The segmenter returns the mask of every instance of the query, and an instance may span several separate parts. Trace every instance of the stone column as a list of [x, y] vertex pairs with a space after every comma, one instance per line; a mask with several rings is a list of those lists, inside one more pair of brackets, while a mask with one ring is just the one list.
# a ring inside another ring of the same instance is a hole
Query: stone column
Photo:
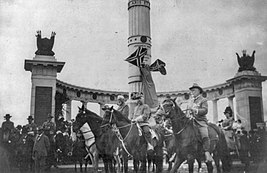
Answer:
[[217, 101], [219, 100], [216, 99], [214, 100], [212, 100], [213, 108], [213, 123], [217, 123], [218, 121], [218, 112]]
[[70, 121], [72, 117], [71, 118], [72, 104], [72, 100], [68, 100], [66, 103], [66, 120], [69, 121]]
[[234, 113], [235, 111], [233, 101], [233, 96], [229, 96], [231, 97], [228, 97], [228, 104], [231, 108], [234, 114], [235, 121], [237, 118], [236, 113]]
[[105, 113], [102, 109], [105, 104], [105, 103], [100, 102], [99, 104], [100, 106], [100, 116], [103, 117], [104, 113]]
[[[150, 4], [149, 0], [130, 0], [128, 1], [129, 23], [129, 32], [128, 45], [129, 55], [131, 55], [139, 46], [143, 47], [147, 49], [147, 54], [144, 59], [144, 61], [147, 65], [151, 63], [151, 47], [150, 26]], [[128, 78], [129, 90], [129, 99], [132, 92], [141, 92], [141, 88], [142, 84], [140, 71], [139, 67], [135, 66], [136, 65], [129, 64]], [[133, 114], [133, 111], [136, 104], [135, 102], [129, 101], [129, 115]]]
[[87, 102], [83, 101], [81, 101], [82, 105], [83, 106], [85, 106], [83, 107], [87, 109]]

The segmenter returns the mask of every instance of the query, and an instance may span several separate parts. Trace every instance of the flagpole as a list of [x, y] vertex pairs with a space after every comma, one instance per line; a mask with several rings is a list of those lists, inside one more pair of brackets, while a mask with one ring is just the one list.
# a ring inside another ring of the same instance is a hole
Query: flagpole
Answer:
[[[137, 48], [141, 46], [147, 49], [147, 53], [144, 60], [144, 63], [149, 64], [151, 63], [151, 48], [150, 25], [150, 4], [149, 0], [129, 0], [128, 3], [129, 25], [129, 30], [128, 45], [129, 55], [131, 55]], [[141, 77], [140, 68], [136, 66], [129, 63], [128, 74], [129, 94], [129, 98], [128, 102], [129, 106], [129, 113], [130, 117], [133, 114], [136, 103], [130, 99], [131, 93], [137, 92], [140, 93], [142, 89], [142, 82]]]

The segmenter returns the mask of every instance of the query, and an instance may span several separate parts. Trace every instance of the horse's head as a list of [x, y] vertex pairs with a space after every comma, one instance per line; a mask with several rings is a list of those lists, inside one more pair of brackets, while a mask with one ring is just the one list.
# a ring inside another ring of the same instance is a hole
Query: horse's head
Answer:
[[176, 104], [175, 105], [175, 100], [169, 99], [165, 99], [167, 100], [164, 100], [160, 106], [158, 108], [156, 112], [156, 116], [162, 117], [162, 116], [166, 118], [173, 118]]
[[84, 108], [84, 106], [80, 107], [82, 108], [78, 107], [79, 108], [78, 115], [77, 113], [76, 118], [74, 122], [73, 123], [73, 131], [77, 133], [80, 128], [86, 123], [86, 118], [87, 120]]
[[98, 133], [97, 131], [102, 128], [100, 128], [100, 127], [104, 119], [95, 113], [83, 107], [78, 109], [80, 110], [79, 111], [74, 122], [73, 123], [73, 128], [74, 132], [76, 132], [87, 122], [91, 129], [94, 134]]
[[105, 107], [101, 109], [106, 112], [104, 114], [103, 116], [104, 120], [108, 121], [110, 124], [114, 124], [116, 121], [116, 117], [114, 117], [114, 113], [115, 109], [114, 111], [113, 106], [109, 107]]

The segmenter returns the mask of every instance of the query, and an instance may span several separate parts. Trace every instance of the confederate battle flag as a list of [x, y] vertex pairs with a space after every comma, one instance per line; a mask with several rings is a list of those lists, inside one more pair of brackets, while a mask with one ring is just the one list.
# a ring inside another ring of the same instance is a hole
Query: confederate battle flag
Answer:
[[143, 47], [139, 46], [135, 52], [134, 52], [126, 59], [124, 60], [136, 66], [141, 67], [145, 56], [147, 53], [147, 49]]

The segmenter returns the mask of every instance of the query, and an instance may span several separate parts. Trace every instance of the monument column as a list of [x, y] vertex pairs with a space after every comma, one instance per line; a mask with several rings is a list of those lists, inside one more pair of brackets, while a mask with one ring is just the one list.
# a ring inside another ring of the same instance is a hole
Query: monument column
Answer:
[[[140, 46], [141, 46], [147, 49], [147, 54], [145, 57], [144, 61], [147, 65], [151, 63], [151, 48], [150, 25], [150, 4], [149, 0], [130, 0], [128, 1], [129, 23], [129, 30], [128, 45], [129, 55], [130, 55]], [[135, 92], [139, 92], [140, 94], [142, 85], [140, 70], [139, 67], [129, 64], [128, 72], [129, 76], [128, 75], [129, 93], [129, 115], [133, 114], [133, 110], [136, 104], [136, 103], [131, 100], [131, 93]]]
[[66, 103], [66, 120], [69, 121], [71, 120], [71, 114], [72, 108], [71, 110], [72, 104], [72, 100], [68, 100]]
[[219, 100], [216, 99], [214, 100], [212, 100], [213, 106], [213, 123], [217, 123], [218, 119], [218, 112], [217, 101]]
[[[47, 115], [50, 114], [55, 117], [55, 103], [56, 87], [56, 83], [57, 73], [60, 73], [65, 63], [66, 62], [58, 62], [54, 55], [52, 49], [54, 42], [55, 33], [53, 31], [50, 39], [46, 38], [41, 39], [41, 31], [38, 31], [36, 36], [37, 38], [37, 47], [38, 49], [35, 53], [35, 57], [31, 60], [25, 60], [24, 67], [25, 71], [30, 71], [32, 74], [31, 79], [32, 83], [31, 98], [30, 114], [34, 117], [36, 125], [40, 125], [47, 119]], [[55, 119], [52, 120], [55, 121]]]

